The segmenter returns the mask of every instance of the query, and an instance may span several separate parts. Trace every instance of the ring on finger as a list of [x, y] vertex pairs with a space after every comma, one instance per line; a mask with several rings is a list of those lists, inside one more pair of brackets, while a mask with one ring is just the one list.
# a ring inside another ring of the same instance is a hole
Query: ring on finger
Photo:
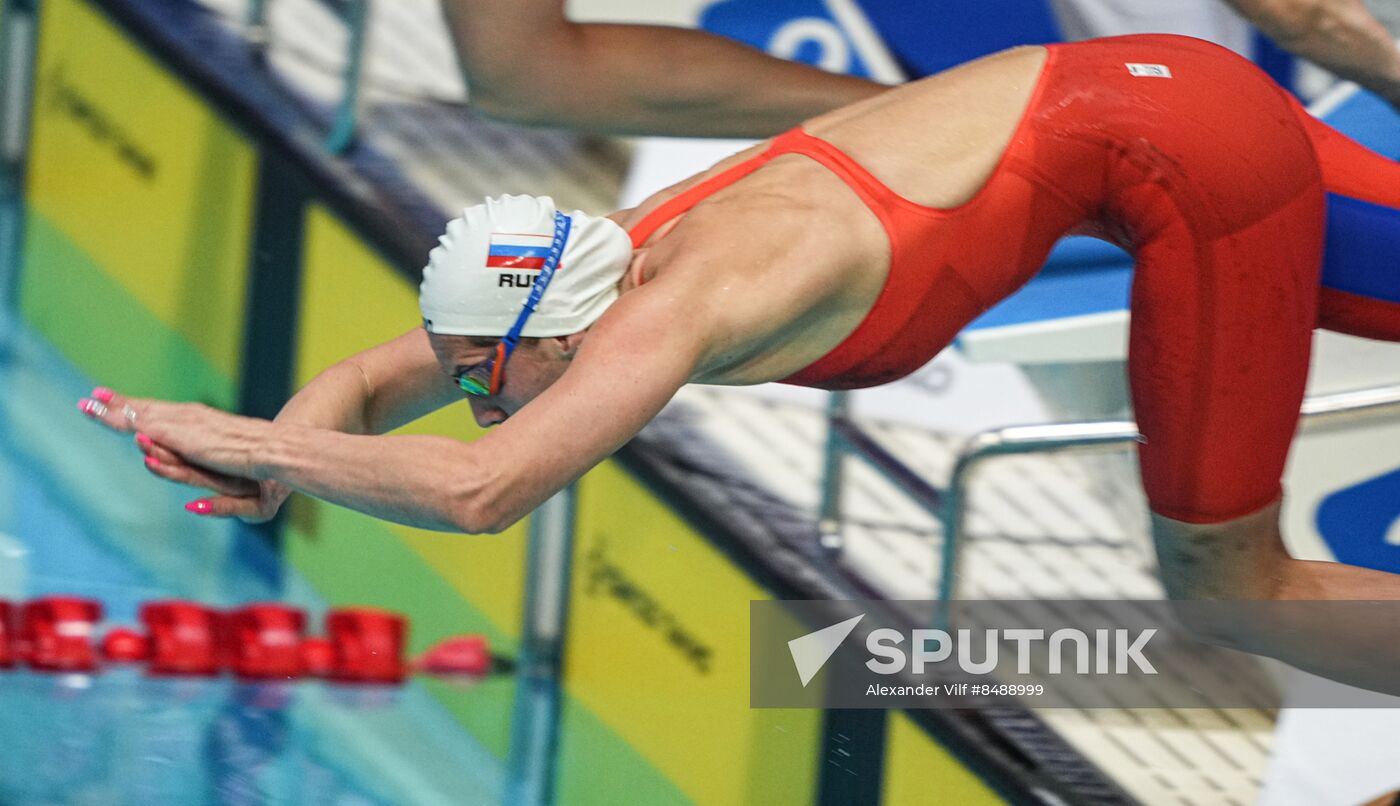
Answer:
[[134, 427], [137, 419], [137, 412], [129, 405], [122, 405], [122, 415], [128, 426]]

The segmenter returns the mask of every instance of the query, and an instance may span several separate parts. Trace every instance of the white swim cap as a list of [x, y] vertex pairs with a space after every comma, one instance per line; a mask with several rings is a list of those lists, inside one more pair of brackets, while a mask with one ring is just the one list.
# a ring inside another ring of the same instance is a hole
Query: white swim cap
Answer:
[[[503, 337], [517, 319], [554, 238], [556, 206], [550, 197], [504, 195], [467, 209], [448, 224], [439, 246], [431, 250], [420, 288], [420, 310], [429, 333], [491, 337]], [[552, 337], [579, 332], [594, 323], [618, 296], [618, 283], [630, 264], [633, 249], [629, 235], [612, 220], [573, 210], [571, 228], [555, 274], [521, 333], [526, 337]]]

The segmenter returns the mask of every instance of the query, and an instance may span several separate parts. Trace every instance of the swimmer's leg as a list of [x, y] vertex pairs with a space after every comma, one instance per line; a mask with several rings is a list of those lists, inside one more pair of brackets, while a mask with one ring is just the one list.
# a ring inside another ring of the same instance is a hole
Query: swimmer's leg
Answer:
[[1193, 524], [1152, 514], [1153, 536], [1164, 586], [1171, 599], [1217, 600], [1292, 601], [1400, 600], [1400, 575], [1333, 562], [1296, 560], [1288, 554], [1279, 531], [1281, 500], [1254, 513], [1220, 523]]
[[[1301, 138], [1282, 138], [1278, 144], [1277, 180], [1249, 180], [1247, 198], [1267, 199], [1267, 207], [1246, 206], [1237, 195], [1229, 204], [1211, 204], [1216, 187], [1196, 185], [1179, 175], [1162, 192], [1154, 182], [1131, 186], [1122, 196], [1147, 238], [1137, 251], [1138, 266], [1133, 288], [1129, 367], [1135, 415], [1144, 440], [1139, 452], [1162, 578], [1172, 600], [1400, 599], [1400, 576], [1336, 564], [1298, 561], [1288, 555], [1279, 533], [1281, 479], [1305, 390], [1323, 246], [1324, 195], [1311, 150]], [[1400, 647], [1387, 624], [1357, 625], [1350, 632], [1304, 611], [1291, 620], [1203, 624], [1186, 619], [1205, 639], [1264, 655], [1349, 683], [1400, 694]], [[1220, 179], [1206, 163], [1189, 166], [1194, 175]]]
[[[1332, 601], [1400, 600], [1400, 576], [1338, 563], [1297, 560], [1287, 554], [1279, 530], [1281, 504], [1276, 502], [1254, 513], [1220, 523], [1192, 524], [1153, 515], [1153, 535], [1163, 582], [1171, 600]], [[1281, 660], [1300, 669], [1351, 685], [1394, 695], [1400, 694], [1400, 650], [1397, 646], [1397, 626], [1382, 619], [1361, 623], [1340, 623], [1331, 609], [1295, 607], [1271, 611], [1246, 610], [1231, 612], [1231, 618], [1202, 620], [1202, 612], [1184, 608], [1178, 611], [1187, 627], [1209, 642]]]
[[1362, 806], [1400, 806], [1400, 791], [1392, 791], [1379, 796], [1360, 805]]
[[1294, 114], [1303, 124], [1316, 153], [1325, 189], [1329, 195], [1326, 261], [1323, 268], [1318, 315], [1318, 327], [1367, 338], [1400, 341], [1400, 164], [1373, 152], [1308, 114], [1298, 102], [1293, 101]]
[[[1316, 308], [1324, 197], [1318, 187], [1314, 192], [1277, 194], [1272, 212], [1243, 211], [1243, 222], [1219, 221], [1232, 211], [1214, 214], [1201, 208], [1189, 219], [1174, 212], [1192, 206], [1177, 200], [1156, 226], [1151, 239], [1139, 247], [1132, 296], [1128, 371], [1135, 417], [1144, 442], [1138, 448], [1144, 487], [1156, 515], [1185, 523], [1220, 524], [1254, 513], [1279, 500], [1282, 476], [1305, 391]], [[1199, 234], [1213, 231], [1221, 234], [1205, 240]]]

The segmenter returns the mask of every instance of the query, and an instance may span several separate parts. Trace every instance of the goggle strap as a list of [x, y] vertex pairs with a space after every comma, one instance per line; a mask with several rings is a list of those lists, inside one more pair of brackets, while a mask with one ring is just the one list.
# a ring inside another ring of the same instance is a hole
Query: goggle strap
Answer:
[[556, 211], [554, 225], [554, 236], [550, 249], [543, 266], [517, 319], [503, 339], [503, 343], [508, 345], [508, 351], [512, 351], [518, 342], [524, 327], [530, 315], [534, 313], [545, 290], [555, 273], [571, 229], [572, 221], [569, 216]]
[[507, 358], [511, 350], [507, 348], [505, 342], [500, 342], [497, 346], [495, 357], [491, 371], [491, 375], [487, 389], [488, 393], [493, 395], [499, 392], [502, 379], [503, 368]]

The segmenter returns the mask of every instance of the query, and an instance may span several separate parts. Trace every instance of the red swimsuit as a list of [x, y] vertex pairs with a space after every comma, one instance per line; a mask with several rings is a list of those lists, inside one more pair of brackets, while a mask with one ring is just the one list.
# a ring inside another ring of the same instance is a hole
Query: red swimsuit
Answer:
[[[1253, 65], [1217, 45], [1183, 37], [1135, 36], [1052, 47], [1021, 123], [990, 180], [969, 202], [948, 211], [918, 205], [894, 193], [837, 148], [798, 129], [777, 137], [766, 152], [688, 189], [649, 214], [631, 232], [638, 246], [663, 224], [782, 154], [804, 154], [840, 176], [881, 220], [890, 241], [891, 257], [887, 283], [861, 325], [835, 349], [785, 382], [831, 389], [876, 386], [915, 371], [950, 343], [962, 327], [1033, 277], [1056, 241], [1070, 231], [1097, 235], [1129, 249], [1136, 257], [1129, 364], [1145, 487], [1154, 512], [1182, 521], [1219, 522], [1253, 512], [1276, 499], [1306, 380], [1312, 327], [1317, 323], [1326, 198], [1323, 178], [1368, 201], [1400, 208], [1400, 169], [1315, 121]], [[1325, 327], [1400, 339], [1400, 306], [1324, 295]]]

